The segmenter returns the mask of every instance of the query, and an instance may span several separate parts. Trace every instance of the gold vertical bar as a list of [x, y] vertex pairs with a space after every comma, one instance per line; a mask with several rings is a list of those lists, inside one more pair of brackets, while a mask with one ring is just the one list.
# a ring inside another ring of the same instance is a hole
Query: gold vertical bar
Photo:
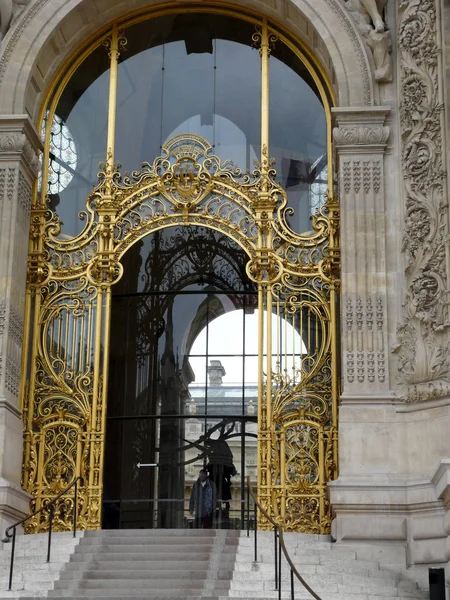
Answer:
[[31, 365], [30, 374], [30, 389], [29, 393], [30, 400], [30, 404], [28, 412], [28, 421], [27, 425], [30, 432], [33, 430], [32, 425], [33, 419], [34, 397], [34, 393], [36, 378], [36, 371], [37, 363], [36, 358], [38, 354], [38, 346], [40, 330], [40, 322], [41, 296], [40, 292], [36, 289], [35, 297], [34, 316], [33, 314], [32, 337]]
[[71, 368], [73, 376], [77, 375], [76, 374], [76, 338], [78, 334], [78, 320], [76, 316], [72, 312], [70, 320], [71, 321], [72, 337], [72, 348], [71, 353], [72, 351], [71, 362]]
[[29, 343], [30, 331], [31, 309], [31, 291], [27, 286], [26, 292], [25, 303], [24, 326], [24, 334], [22, 351], [21, 362], [21, 371], [19, 407], [22, 412], [24, 409], [24, 403], [25, 391], [27, 380], [27, 367]]
[[90, 361], [92, 350], [92, 337], [93, 317], [93, 313], [95, 309], [93, 305], [94, 300], [91, 298], [89, 301], [88, 315], [87, 332], [87, 341], [86, 346], [87, 350], [86, 363], [86, 368], [88, 368]]
[[323, 525], [325, 513], [325, 455], [324, 436], [324, 432], [321, 426], [318, 433], [319, 443], [319, 499], [319, 510], [321, 533], [323, 532]]
[[281, 317], [280, 312], [280, 301], [279, 297], [277, 297], [276, 308], [276, 317], [277, 321], [276, 334], [277, 338], [276, 343], [276, 355], [277, 363], [276, 367], [277, 372], [280, 372], [281, 368], [280, 342], [280, 321]]
[[302, 380], [304, 375], [303, 362], [304, 347], [303, 332], [303, 306], [301, 302], [300, 305], [300, 324], [299, 328], [300, 334], [300, 346], [301, 344], [300, 351], [301, 358], [300, 369], [300, 377]]
[[[114, 164], [115, 142], [116, 117], [117, 107], [117, 92], [118, 70], [119, 46], [119, 36], [117, 26], [115, 22], [112, 29], [110, 52], [110, 78], [109, 87], [108, 110], [107, 142], [106, 163], [106, 173], [112, 175]], [[106, 185], [106, 195], [110, 195], [112, 182], [111, 178], [107, 178]]]
[[[105, 456], [106, 423], [107, 407], [107, 400], [109, 365], [109, 348], [110, 344], [111, 318], [111, 287], [108, 287], [105, 296], [105, 312], [104, 316], [105, 322], [103, 360], [103, 377], [102, 400], [101, 431], [99, 432], [101, 441], [100, 471], [99, 476], [99, 493], [101, 494], [103, 490], [104, 454]], [[100, 509], [102, 512], [102, 504]], [[101, 513], [100, 515], [100, 523], [101, 521]]]
[[69, 332], [69, 312], [66, 307], [65, 312], [65, 327], [64, 348], [64, 355], [60, 358], [66, 362], [68, 355]]
[[[338, 415], [339, 386], [338, 369], [338, 351], [337, 328], [337, 310], [336, 306], [337, 300], [337, 295], [334, 282], [332, 282], [330, 291], [331, 333], [331, 354], [332, 376], [332, 419], [333, 427], [337, 427]], [[337, 439], [334, 445], [335, 459], [337, 462]]]
[[288, 331], [287, 327], [288, 321], [287, 323], [288, 315], [286, 301], [284, 303], [284, 345], [285, 349], [284, 354], [285, 354], [284, 361], [284, 371], [286, 375], [288, 371], [287, 363], [288, 351]]
[[91, 425], [89, 440], [90, 446], [90, 453], [89, 486], [91, 489], [94, 484], [94, 478], [95, 472], [94, 468], [95, 460], [95, 447], [94, 443], [95, 439], [95, 432], [97, 420], [97, 409], [100, 387], [100, 369], [102, 334], [103, 293], [100, 288], [97, 295], [96, 304], [95, 335], [94, 366], [93, 391]]
[[267, 291], [266, 304], [267, 302], [266, 317], [266, 361], [266, 367], [267, 379], [266, 383], [267, 403], [267, 423], [270, 430], [272, 426], [272, 351], [272, 312], [273, 308], [272, 297], [272, 290], [271, 286], [267, 286]]
[[[264, 383], [263, 379], [264, 361], [264, 305], [263, 287], [262, 284], [258, 284], [258, 427], [260, 427], [263, 420], [262, 418], [262, 414], [264, 399]], [[261, 464], [261, 453], [257, 452], [257, 465], [258, 481], [261, 481], [261, 469], [266, 467]]]
[[[89, 483], [88, 498], [95, 498], [102, 488], [102, 460], [104, 452], [104, 436], [102, 432], [105, 409], [104, 403], [106, 396], [106, 390], [105, 367], [108, 363], [109, 355], [106, 338], [109, 333], [108, 299], [110, 291], [109, 285], [103, 286], [99, 284], [95, 306], [94, 364], [91, 427], [89, 434]], [[103, 199], [111, 198], [112, 191], [114, 164], [118, 69], [119, 47], [119, 35], [116, 22], [114, 23], [110, 40], [110, 73], [108, 107], [108, 121], [107, 132], [105, 192]], [[102, 230], [108, 230], [109, 224], [105, 218], [105, 213], [99, 211], [100, 215], [99, 223], [100, 227], [98, 255], [108, 257], [111, 251], [111, 241], [109, 235], [102, 235]], [[99, 473], [96, 464], [96, 444], [100, 442]], [[91, 526], [99, 526], [101, 517], [101, 506], [97, 523], [90, 523]], [[100, 409], [101, 419], [99, 424], [97, 414]], [[102, 360], [102, 344], [104, 344], [103, 351], [103, 363]], [[94, 489], [97, 483], [100, 489]]]
[[85, 308], [80, 316], [80, 336], [78, 354], [79, 358], [78, 363], [78, 372], [81, 373], [84, 371], [83, 361], [84, 343], [85, 336], [86, 318], [86, 312]]
[[284, 525], [286, 518], [286, 460], [285, 437], [285, 432], [284, 427], [280, 432], [280, 474], [281, 496], [281, 516], [282, 522]]
[[[263, 19], [262, 26], [260, 55], [261, 53], [261, 172], [262, 182], [267, 185], [268, 163], [267, 159], [269, 151], [269, 56], [270, 52], [269, 45], [269, 36], [267, 19]], [[261, 191], [267, 192], [267, 188]]]

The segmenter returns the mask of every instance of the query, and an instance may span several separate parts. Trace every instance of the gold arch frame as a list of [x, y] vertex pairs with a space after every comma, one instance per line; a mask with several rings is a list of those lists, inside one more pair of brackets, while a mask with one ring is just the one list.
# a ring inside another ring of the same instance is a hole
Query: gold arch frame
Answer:
[[[257, 25], [253, 39], [261, 54], [261, 158], [253, 173], [242, 173], [230, 163], [221, 163], [206, 140], [196, 135], [181, 135], [169, 140], [153, 163], [144, 163], [141, 171], [123, 178], [115, 168], [114, 157], [118, 58], [126, 40], [120, 27], [149, 18], [149, 13], [135, 15], [108, 26], [77, 58], [49, 91], [48, 120], [51, 124], [60, 95], [73, 73], [92, 50], [102, 44], [108, 47], [110, 59], [110, 81], [106, 159], [96, 187], [86, 200], [86, 226], [74, 239], [60, 239], [60, 219], [48, 209], [47, 197], [35, 195], [32, 209], [26, 307], [26, 341], [22, 387], [24, 430], [23, 487], [33, 495], [32, 505], [35, 510], [79, 474], [84, 480], [79, 496], [78, 525], [86, 529], [100, 527], [106, 409], [111, 295], [111, 287], [123, 275], [120, 259], [129, 247], [152, 231], [173, 225], [203, 225], [221, 231], [239, 244], [249, 254], [248, 275], [258, 286], [259, 323], [258, 446], [258, 495], [263, 507], [289, 529], [318, 533], [329, 532], [331, 521], [325, 483], [337, 475], [337, 402], [339, 390], [337, 328], [337, 299], [339, 287], [339, 208], [332, 192], [333, 172], [328, 168], [329, 194], [322, 208], [313, 218], [313, 233], [299, 236], [286, 223], [287, 195], [274, 180], [275, 172], [269, 158], [269, 59], [272, 44], [281, 36], [284, 43], [293, 44], [262, 19], [239, 15], [227, 8], [186, 6], [184, 12], [200, 11], [234, 15]], [[282, 350], [278, 350], [276, 365], [272, 360], [272, 313], [315, 335], [316, 349], [304, 355], [292, 374], [281, 370]], [[331, 112], [325, 87], [307, 59], [301, 55], [319, 88], [327, 116], [329, 160], [331, 166]], [[61, 498], [54, 527], [64, 530], [70, 527], [73, 497]], [[48, 527], [45, 512], [28, 526], [30, 531], [43, 531]], [[43, 157], [49, 157], [50, 133], [47, 127]], [[48, 172], [44, 167], [41, 189], [47, 190]], [[151, 16], [168, 13], [176, 9], [151, 10]]]

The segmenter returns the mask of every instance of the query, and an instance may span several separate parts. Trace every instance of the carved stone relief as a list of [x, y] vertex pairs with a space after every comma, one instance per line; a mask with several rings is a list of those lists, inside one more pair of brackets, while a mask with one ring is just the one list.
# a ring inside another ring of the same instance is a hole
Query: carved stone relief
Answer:
[[8, 131], [0, 133], [0, 153], [18, 153], [22, 155], [34, 174], [37, 174], [39, 167], [39, 160], [37, 155], [25, 133]]
[[401, 88], [400, 115], [404, 188], [406, 208], [402, 251], [405, 257], [406, 292], [403, 309], [403, 321], [397, 331], [398, 344], [394, 350], [398, 352], [399, 378], [404, 401], [423, 401], [450, 395], [450, 350], [448, 228], [448, 206], [443, 142], [444, 116], [442, 97], [442, 75], [440, 70], [436, 0], [400, 0], [398, 11], [398, 36]]
[[350, 297], [346, 297], [345, 323], [346, 321], [345, 351], [346, 365], [344, 376], [348, 383], [354, 383], [356, 374], [356, 381], [360, 384], [368, 383], [372, 384], [378, 382], [383, 384], [386, 380], [386, 362], [384, 338], [383, 334], [384, 326], [384, 310], [382, 297], [378, 294], [374, 296], [368, 295], [365, 300], [358, 293], [355, 304], [355, 313], [353, 313], [353, 303]]
[[19, 393], [20, 377], [20, 368], [18, 364], [14, 361], [7, 357], [5, 363], [5, 387], [13, 396], [18, 397]]
[[345, 4], [348, 11], [351, 15], [372, 53], [375, 65], [375, 77], [378, 82], [392, 82], [392, 61], [391, 54], [392, 44], [391, 33], [385, 30], [385, 24], [383, 18], [383, 13], [387, 0], [345, 0]]
[[0, 298], [0, 336], [2, 336], [4, 332], [5, 323], [6, 307], [6, 303], [4, 298]]
[[0, 43], [7, 32], [11, 24], [14, 20], [20, 16], [24, 9], [29, 3], [32, 0], [0, 0]]
[[19, 204], [22, 209], [28, 218], [31, 210], [32, 192], [32, 188], [25, 178], [21, 172], [19, 172], [18, 191], [18, 198]]
[[20, 348], [21, 348], [23, 340], [23, 331], [24, 325], [22, 317], [17, 313], [13, 306], [10, 306], [10, 309], [8, 323], [8, 332], [9, 340], [13, 342]]

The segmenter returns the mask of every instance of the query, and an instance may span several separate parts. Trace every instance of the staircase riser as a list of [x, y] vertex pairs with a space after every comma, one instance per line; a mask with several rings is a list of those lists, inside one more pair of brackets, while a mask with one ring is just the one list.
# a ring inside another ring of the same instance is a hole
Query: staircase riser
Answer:
[[[53, 565], [45, 565], [46, 538], [41, 535], [39, 543], [25, 535], [18, 553], [15, 585], [20, 598], [86, 599], [169, 600], [277, 600], [278, 592], [274, 588], [273, 532], [258, 532], [258, 563], [253, 563], [254, 539], [233, 531], [195, 530], [89, 531], [75, 540], [61, 537], [54, 546], [52, 556], [61, 570], [59, 579], [52, 585], [57, 571], [52, 569]], [[337, 544], [332, 544], [327, 536], [302, 536], [288, 533], [285, 538], [292, 559], [309, 584], [317, 591], [323, 600], [399, 600], [424, 599], [425, 595], [418, 592], [415, 584], [407, 581], [398, 582], [399, 577], [394, 573], [380, 570], [376, 561], [357, 560], [354, 551]], [[283, 556], [282, 563], [282, 600], [290, 600], [290, 581], [289, 568]], [[0, 581], [5, 588], [7, 581], [8, 551], [1, 553], [0, 562], [4, 569]], [[311, 596], [295, 580], [295, 600], [311, 600]], [[27, 568], [26, 562], [37, 565], [40, 560], [38, 569]], [[42, 591], [54, 587], [46, 596]]]

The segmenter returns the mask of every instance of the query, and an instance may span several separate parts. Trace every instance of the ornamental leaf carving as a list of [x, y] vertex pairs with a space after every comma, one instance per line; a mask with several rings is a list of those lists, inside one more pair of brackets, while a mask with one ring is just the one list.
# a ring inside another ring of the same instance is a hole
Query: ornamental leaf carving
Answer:
[[388, 126], [342, 126], [343, 125], [333, 130], [334, 139], [338, 145], [383, 145], [387, 143], [389, 136], [390, 130]]
[[404, 301], [403, 320], [397, 330], [399, 362], [399, 382], [403, 388], [403, 398], [407, 401], [422, 401], [447, 395], [450, 390], [450, 339], [446, 263], [446, 248], [448, 233], [442, 130], [443, 126], [443, 107], [440, 101], [440, 89], [441, 81], [438, 63], [439, 54], [436, 5], [435, 0], [402, 0], [399, 4], [399, 26], [398, 35], [401, 83], [401, 122], [403, 171], [406, 208], [402, 249], [406, 260], [406, 292]]

